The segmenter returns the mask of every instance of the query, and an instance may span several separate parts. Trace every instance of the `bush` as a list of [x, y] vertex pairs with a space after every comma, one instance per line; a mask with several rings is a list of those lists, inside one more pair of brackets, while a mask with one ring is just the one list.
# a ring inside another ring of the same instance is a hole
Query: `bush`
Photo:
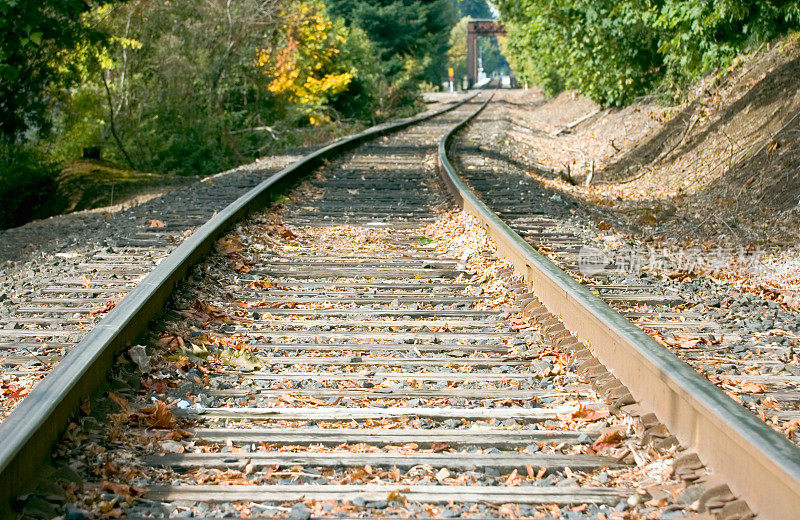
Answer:
[[49, 164], [37, 151], [17, 145], [0, 145], [0, 228], [16, 227], [37, 218], [49, 216], [54, 208], [48, 208], [56, 189], [55, 181], [58, 173], [54, 165]]
[[551, 94], [562, 88], [574, 88], [604, 105], [624, 104], [663, 85], [676, 91], [714, 68], [724, 66], [737, 55], [800, 26], [800, 3], [789, 0], [576, 0], [500, 0], [497, 4], [508, 27], [508, 38], [503, 48], [519, 78], [541, 86]]

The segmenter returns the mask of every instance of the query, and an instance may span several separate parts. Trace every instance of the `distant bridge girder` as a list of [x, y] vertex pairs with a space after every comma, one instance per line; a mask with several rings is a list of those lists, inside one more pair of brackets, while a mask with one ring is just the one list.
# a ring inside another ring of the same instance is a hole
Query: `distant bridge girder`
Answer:
[[467, 31], [467, 75], [469, 87], [471, 87], [477, 82], [478, 66], [478, 37], [503, 36], [507, 34], [504, 25], [500, 22], [496, 20], [472, 20], [468, 22]]

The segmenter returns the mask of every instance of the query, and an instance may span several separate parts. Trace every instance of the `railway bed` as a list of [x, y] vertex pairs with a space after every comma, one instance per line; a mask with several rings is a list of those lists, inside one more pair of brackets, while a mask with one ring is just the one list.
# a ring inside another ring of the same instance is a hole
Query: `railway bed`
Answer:
[[[790, 505], [797, 482], [787, 479], [752, 484], [736, 476], [708, 445], [717, 433], [705, 423], [731, 427], [748, 453], [740, 460], [765, 459], [750, 468], [762, 481], [765, 471], [794, 472], [798, 450], [758, 421], [735, 414], [734, 403], [706, 381], [704, 386], [687, 374], [691, 369], [668, 357], [647, 358], [650, 346], [622, 317], [555, 276], [562, 289], [552, 292], [538, 274], [552, 267], [529, 246], [510, 248], [509, 230], [463, 186], [445, 152], [456, 131], [484, 105], [471, 98], [441, 113], [388, 127], [327, 148], [272, 177], [200, 228], [126, 296], [10, 417], [12, 421], [31, 409], [43, 425], [37, 431], [20, 421], [0, 424], [0, 434], [17, 425], [34, 433], [65, 428], [36, 492], [10, 504], [26, 517], [203, 517], [376, 518], [380, 517], [681, 518], [775, 518]], [[16, 453], [0, 452], [3, 474], [29, 478], [21, 453], [45, 455], [51, 441], [15, 431]], [[72, 369], [76, 382], [52, 403], [35, 402]], [[560, 300], [567, 297], [597, 313], [578, 327]], [[661, 385], [696, 396], [666, 408], [656, 399]], [[665, 365], [674, 370], [648, 386], [630, 375]], [[594, 336], [601, 327], [612, 332], [619, 359], [609, 359], [605, 344]], [[269, 206], [272, 190], [294, 184], [294, 189]], [[683, 418], [694, 419], [697, 438], [688, 437]], [[771, 484], [776, 494], [766, 501], [758, 489]], [[466, 211], [456, 211], [448, 187]], [[112, 260], [103, 266], [112, 272], [123, 263]], [[298, 186], [294, 178], [318, 168]], [[619, 363], [641, 354], [639, 365]], [[715, 405], [702, 416], [702, 402]], [[91, 388], [105, 389], [87, 400]]]
[[[647, 262], [655, 256], [645, 245], [633, 243], [632, 238], [611, 230], [609, 224], [570, 199], [545, 188], [506, 156], [492, 149], [473, 146], [475, 136], [495, 133], [499, 112], [491, 111], [480, 117], [453, 147], [459, 170], [469, 184], [506, 223], [528, 242], [617, 310], [684, 360], [795, 443], [800, 445], [800, 430], [793, 426], [800, 414], [800, 390], [797, 385], [800, 372], [800, 316], [771, 300], [744, 292], [734, 287], [681, 271], [674, 258], [664, 255], [656, 258], [661, 264]], [[719, 252], [709, 251], [704, 256], [712, 256]]]

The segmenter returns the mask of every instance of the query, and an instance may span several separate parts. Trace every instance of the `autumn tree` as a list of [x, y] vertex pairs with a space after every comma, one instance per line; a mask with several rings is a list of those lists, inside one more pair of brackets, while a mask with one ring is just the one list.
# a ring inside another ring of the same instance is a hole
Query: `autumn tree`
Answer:
[[336, 95], [345, 92], [357, 74], [358, 70], [341, 60], [342, 49], [351, 33], [340, 20], [334, 22], [328, 17], [323, 5], [317, 1], [292, 2], [285, 7], [282, 17], [287, 23], [279, 28], [274, 34], [270, 45], [258, 51], [258, 65], [269, 79], [268, 90], [274, 94], [285, 95], [290, 102], [297, 104], [313, 126], [329, 120], [325, 105]]

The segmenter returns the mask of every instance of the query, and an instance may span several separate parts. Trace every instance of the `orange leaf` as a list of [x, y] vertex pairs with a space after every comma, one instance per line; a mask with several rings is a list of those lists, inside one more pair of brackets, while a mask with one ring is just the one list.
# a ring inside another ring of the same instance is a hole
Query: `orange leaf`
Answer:
[[228, 237], [224, 237], [218, 240], [215, 244], [215, 248], [219, 253], [228, 255], [232, 253], [241, 252], [243, 249], [241, 238], [237, 235]]
[[172, 429], [176, 426], [177, 422], [176, 418], [162, 401], [156, 400], [153, 407], [142, 408], [141, 412], [148, 424], [152, 427], [162, 429]]
[[155, 219], [153, 219], [148, 221], [148, 224], [150, 228], [162, 228], [166, 227], [165, 223], [163, 221]]
[[571, 414], [568, 418], [574, 420], [589, 422], [597, 421], [608, 417], [609, 413], [608, 409], [597, 410], [593, 410], [585, 407], [581, 404], [578, 409]]
[[103, 481], [102, 490], [109, 491], [118, 495], [135, 497], [144, 495], [146, 491], [145, 489], [125, 484]]
[[508, 477], [505, 484], [508, 488], [517, 484], [515, 481], [517, 477], [518, 472], [516, 467]]
[[738, 391], [742, 393], [763, 393], [768, 391], [768, 389], [765, 385], [753, 382], [747, 381], [738, 386]]
[[101, 307], [91, 310], [89, 314], [93, 316], [98, 316], [98, 315], [106, 313], [111, 310], [115, 307], [117, 303], [114, 299], [105, 304]]
[[119, 405], [123, 413], [127, 416], [129, 416], [134, 413], [134, 408], [128, 403], [129, 402], [117, 394], [109, 391], [108, 395], [113, 401]]
[[233, 269], [244, 273], [249, 273], [251, 269], [249, 266], [244, 263], [240, 261], [238, 261], [234, 263]]
[[441, 442], [437, 443], [434, 443], [431, 448], [434, 453], [438, 453], [449, 449], [452, 447], [446, 442]]
[[591, 445], [594, 450], [601, 450], [599, 449], [614, 447], [620, 444], [625, 437], [623, 433], [618, 429], [612, 429], [614, 430], [609, 430], [604, 433]]
[[12, 399], [16, 399], [24, 397], [28, 395], [30, 390], [26, 388], [18, 388], [7, 395], [7, 397]]

